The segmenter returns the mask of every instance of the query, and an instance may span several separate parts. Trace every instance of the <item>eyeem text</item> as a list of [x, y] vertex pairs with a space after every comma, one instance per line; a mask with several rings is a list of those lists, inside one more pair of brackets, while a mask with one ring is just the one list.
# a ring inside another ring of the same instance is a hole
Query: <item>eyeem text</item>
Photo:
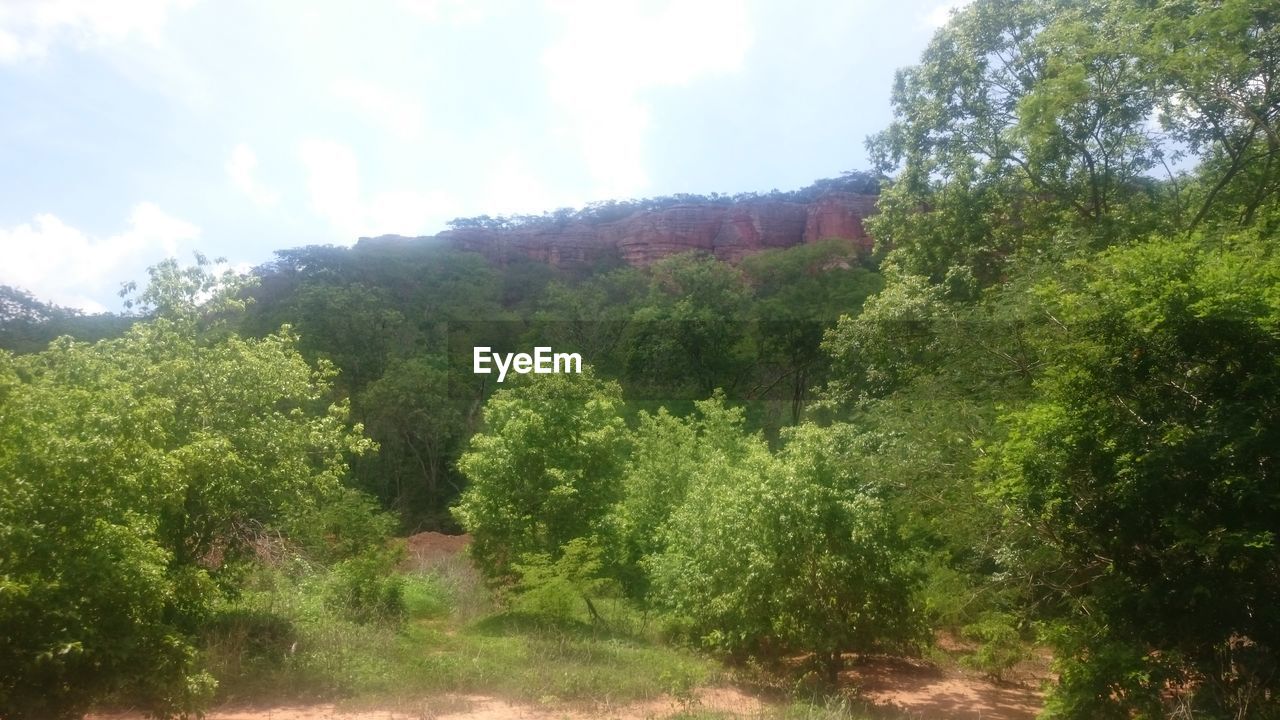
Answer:
[[532, 355], [525, 353], [492, 353], [490, 347], [473, 347], [473, 373], [478, 374], [490, 374], [495, 366], [498, 372], [497, 382], [502, 383], [509, 370], [522, 374], [533, 373], [538, 374], [561, 373], [581, 373], [581, 356], [577, 353], [554, 353], [550, 347], [535, 347]]

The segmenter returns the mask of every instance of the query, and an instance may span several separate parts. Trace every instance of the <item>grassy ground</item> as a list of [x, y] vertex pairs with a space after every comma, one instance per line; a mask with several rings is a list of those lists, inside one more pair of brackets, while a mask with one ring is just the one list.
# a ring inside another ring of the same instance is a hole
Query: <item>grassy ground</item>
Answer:
[[[968, 720], [1030, 720], [1040, 705], [1034, 691], [962, 678], [954, 657], [932, 664], [893, 658], [858, 658], [837, 691], [817, 680], [822, 673], [805, 671], [803, 658], [785, 662], [785, 667], [728, 667], [715, 660], [665, 642], [656, 621], [620, 600], [596, 598], [594, 618], [584, 604], [560, 619], [513, 614], [493, 599], [464, 555], [454, 553], [425, 562], [415, 554], [413, 568], [355, 564], [325, 569], [279, 560], [253, 567], [236, 584], [239, 593], [221, 608], [205, 636], [204, 661], [219, 683], [213, 719], [282, 718], [317, 720], [341, 716], [386, 719], [523, 717], [530, 720], [755, 718], [769, 720], [953, 717]], [[392, 617], [351, 611], [351, 598], [373, 607], [393, 606], [401, 610]], [[141, 718], [123, 703], [122, 714], [97, 717], [127, 720]], [[868, 704], [859, 697], [901, 706], [901, 713]]]
[[694, 689], [723, 682], [724, 675], [715, 661], [662, 643], [648, 619], [620, 601], [606, 600], [595, 603], [605, 622], [590, 622], [584, 606], [582, 617], [560, 620], [538, 619], [500, 612], [462, 555], [404, 575], [404, 598], [408, 613], [402, 622], [354, 622], [326, 603], [326, 579], [278, 570], [260, 572], [232, 605], [227, 606], [208, 639], [206, 657], [219, 683], [220, 702], [306, 701], [344, 699], [350, 703], [374, 705], [442, 694], [483, 694], [542, 704], [591, 702], [616, 705], [664, 696], [690, 697]]

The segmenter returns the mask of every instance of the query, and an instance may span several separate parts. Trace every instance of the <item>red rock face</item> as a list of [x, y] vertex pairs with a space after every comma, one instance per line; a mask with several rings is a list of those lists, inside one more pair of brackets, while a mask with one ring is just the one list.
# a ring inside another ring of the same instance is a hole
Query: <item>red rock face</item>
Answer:
[[714, 252], [717, 258], [735, 263], [747, 255], [764, 249], [788, 247], [802, 243], [807, 214], [807, 206], [799, 203], [761, 201], [736, 205], [729, 208], [726, 217], [719, 230]]
[[[632, 266], [647, 266], [663, 258], [688, 251], [701, 251], [734, 264], [752, 253], [830, 239], [852, 240], [869, 253], [873, 242], [864, 229], [863, 220], [874, 212], [876, 196], [837, 192], [828, 194], [809, 204], [771, 200], [753, 200], [730, 205], [710, 204], [683, 204], [655, 210], [641, 211], [616, 222], [593, 224], [580, 222], [561, 226], [531, 226], [512, 229], [466, 228], [442, 232], [432, 239], [461, 249], [480, 253], [502, 264], [516, 258], [528, 258], [561, 267], [572, 267], [603, 259], [615, 253]], [[384, 242], [403, 239], [397, 235], [377, 238], [361, 238], [361, 242]]]
[[872, 250], [873, 240], [867, 235], [862, 221], [874, 212], [876, 196], [860, 195], [849, 193], [832, 193], [822, 197], [807, 207], [807, 217], [803, 234], [803, 242], [810, 243], [833, 238], [852, 240], [868, 253]]

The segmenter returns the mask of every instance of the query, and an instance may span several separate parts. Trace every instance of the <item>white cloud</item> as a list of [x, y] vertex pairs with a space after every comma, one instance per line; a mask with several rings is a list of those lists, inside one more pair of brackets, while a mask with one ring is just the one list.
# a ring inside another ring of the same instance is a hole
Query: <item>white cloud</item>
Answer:
[[604, 196], [628, 196], [642, 192], [647, 184], [644, 141], [649, 122], [649, 109], [643, 94], [653, 88], [685, 85], [704, 77], [730, 73], [740, 68], [752, 41], [747, 9], [742, 0], [706, 0], [694, 3], [667, 1], [657, 4], [634, 1], [602, 3], [597, 0], [550, 0], [549, 6], [562, 20], [562, 33], [543, 58], [548, 75], [550, 93], [578, 139], [597, 194]]
[[279, 193], [258, 181], [254, 173], [258, 163], [256, 155], [247, 144], [241, 143], [236, 146], [226, 164], [226, 171], [232, 183], [246, 195], [254, 203], [261, 206], [271, 206], [277, 204], [280, 198]]
[[510, 154], [497, 164], [489, 179], [484, 195], [485, 208], [480, 213], [494, 215], [521, 214], [537, 214], [563, 207], [579, 207], [585, 204], [583, 198], [554, 193], [546, 187], [537, 174], [531, 171], [527, 163], [518, 154]]
[[331, 90], [337, 98], [353, 105], [374, 124], [383, 127], [399, 139], [409, 141], [419, 139], [424, 132], [426, 114], [421, 102], [407, 94], [390, 89], [365, 80], [344, 76], [335, 81]]
[[117, 43], [134, 38], [151, 45], [160, 44], [171, 9], [189, 7], [195, 0], [9, 0], [0, 4], [0, 63], [42, 58], [57, 41], [69, 41], [81, 47]]
[[167, 214], [152, 203], [144, 202], [135, 206], [130, 215], [128, 229], [108, 237], [94, 237], [68, 225], [52, 214], [38, 214], [31, 223], [0, 229], [0, 282], [28, 290], [37, 297], [61, 305], [97, 312], [106, 308], [93, 297], [102, 297], [113, 292], [137, 264], [149, 264], [163, 257], [175, 257], [181, 245], [188, 245], [199, 237], [200, 231], [196, 226]]
[[330, 224], [342, 242], [351, 243], [361, 236], [392, 234], [412, 235], [427, 232], [447, 218], [457, 205], [453, 196], [446, 192], [411, 190], [395, 190], [376, 193], [366, 198], [361, 187], [358, 161], [354, 152], [347, 146], [331, 140], [312, 138], [299, 143], [299, 156], [307, 173], [307, 186], [313, 209]]
[[953, 13], [957, 12], [972, 2], [972, 0], [951, 0], [942, 3], [936, 6], [930, 11], [922, 16], [921, 20], [924, 25], [934, 29], [941, 28], [949, 22]]
[[447, 23], [455, 26], [473, 24], [489, 19], [498, 9], [498, 3], [478, 0], [399, 0], [397, 4], [405, 11], [429, 23]]

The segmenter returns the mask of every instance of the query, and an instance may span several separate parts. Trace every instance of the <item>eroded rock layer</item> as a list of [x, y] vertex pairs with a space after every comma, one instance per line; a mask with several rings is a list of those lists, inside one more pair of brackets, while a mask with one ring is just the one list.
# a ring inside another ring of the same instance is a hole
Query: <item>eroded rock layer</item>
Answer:
[[[864, 227], [864, 219], [874, 212], [875, 196], [834, 191], [807, 203], [760, 199], [728, 204], [680, 204], [658, 209], [639, 211], [623, 219], [605, 223], [577, 221], [560, 224], [534, 224], [513, 228], [465, 228], [449, 230], [421, 240], [447, 243], [459, 249], [478, 252], [499, 263], [523, 257], [562, 267], [577, 266], [616, 256], [633, 266], [646, 266], [671, 255], [697, 250], [734, 263], [750, 254], [772, 248], [783, 248], [834, 238], [852, 241], [869, 253], [873, 244]], [[411, 238], [389, 235], [375, 238], [360, 238], [360, 243], [404, 242]]]

